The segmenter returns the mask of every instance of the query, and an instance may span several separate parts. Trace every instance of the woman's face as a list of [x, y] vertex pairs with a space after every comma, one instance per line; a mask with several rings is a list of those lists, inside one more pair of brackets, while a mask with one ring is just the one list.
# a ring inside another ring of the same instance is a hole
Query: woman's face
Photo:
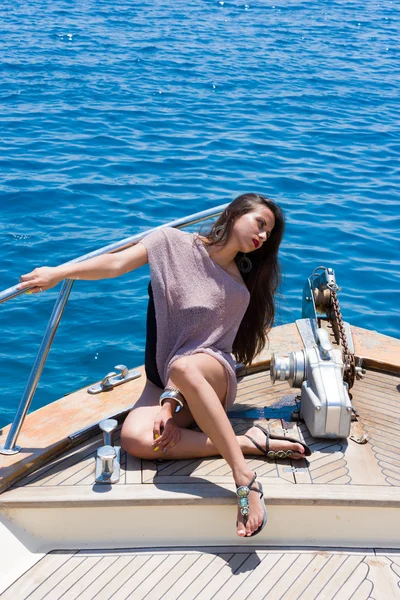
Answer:
[[248, 253], [257, 249], [267, 240], [270, 235], [275, 224], [275, 217], [271, 210], [265, 206], [256, 204], [252, 211], [240, 217], [234, 224], [232, 230], [232, 238], [236, 241], [241, 252]]

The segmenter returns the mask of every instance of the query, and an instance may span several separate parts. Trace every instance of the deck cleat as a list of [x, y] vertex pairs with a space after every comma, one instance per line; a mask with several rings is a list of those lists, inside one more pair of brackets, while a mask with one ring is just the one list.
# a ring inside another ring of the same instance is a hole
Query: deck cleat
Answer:
[[121, 450], [120, 446], [114, 446], [113, 441], [114, 433], [118, 425], [118, 421], [115, 419], [104, 419], [99, 423], [99, 427], [103, 432], [103, 443], [104, 445], [97, 449], [96, 462], [96, 473], [95, 477], [96, 483], [106, 483], [110, 484], [117, 483], [120, 478], [120, 458]]

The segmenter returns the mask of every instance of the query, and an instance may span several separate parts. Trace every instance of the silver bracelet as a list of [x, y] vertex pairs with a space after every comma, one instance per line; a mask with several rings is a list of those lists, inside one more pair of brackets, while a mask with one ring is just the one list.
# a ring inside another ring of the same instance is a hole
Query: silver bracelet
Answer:
[[171, 399], [175, 400], [178, 404], [174, 412], [178, 412], [184, 408], [185, 399], [179, 389], [170, 387], [165, 387], [164, 392], [160, 395], [159, 402], [160, 406], [163, 406], [164, 401], [167, 399]]

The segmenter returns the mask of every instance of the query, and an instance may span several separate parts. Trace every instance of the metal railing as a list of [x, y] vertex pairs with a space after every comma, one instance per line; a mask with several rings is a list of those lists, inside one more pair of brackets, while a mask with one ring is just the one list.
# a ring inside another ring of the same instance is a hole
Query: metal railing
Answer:
[[[20, 451], [20, 447], [15, 444], [34, 395], [57, 329], [61, 319], [73, 285], [74, 280], [65, 280], [55, 304], [36, 357], [23, 394], [5, 443], [0, 446], [0, 454], [14, 454]], [[73, 264], [107, 253], [116, 253], [136, 244], [148, 234], [163, 227], [183, 228], [217, 217], [227, 205], [226, 204], [214, 208], [199, 212], [184, 218], [175, 220], [163, 225], [114, 243], [63, 264]], [[28, 291], [34, 287], [19, 290], [16, 285], [0, 293], [0, 303], [8, 301]]]

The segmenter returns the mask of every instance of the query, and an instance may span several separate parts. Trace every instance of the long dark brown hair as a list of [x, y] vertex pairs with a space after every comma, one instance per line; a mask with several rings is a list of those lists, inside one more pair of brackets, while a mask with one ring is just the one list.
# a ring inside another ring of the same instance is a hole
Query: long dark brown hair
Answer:
[[[283, 236], [285, 224], [283, 210], [271, 200], [261, 195], [253, 193], [248, 193], [240, 196], [228, 205], [208, 233], [203, 236], [207, 238], [208, 245], [225, 245], [228, 240], [235, 221], [242, 216], [256, 209], [258, 205], [264, 206], [270, 209], [275, 218], [275, 225], [268, 239], [262, 244], [260, 248], [251, 252], [250, 257], [253, 269], [247, 274], [241, 274], [250, 293], [250, 301], [235, 338], [232, 351], [237, 361], [245, 364], [250, 364], [254, 357], [262, 351], [265, 345], [266, 337], [273, 324], [275, 314], [274, 295], [280, 283], [281, 276], [278, 258], [278, 251]], [[235, 258], [236, 264], [243, 255], [240, 251]], [[224, 226], [223, 236], [217, 234], [222, 231], [215, 228]]]

